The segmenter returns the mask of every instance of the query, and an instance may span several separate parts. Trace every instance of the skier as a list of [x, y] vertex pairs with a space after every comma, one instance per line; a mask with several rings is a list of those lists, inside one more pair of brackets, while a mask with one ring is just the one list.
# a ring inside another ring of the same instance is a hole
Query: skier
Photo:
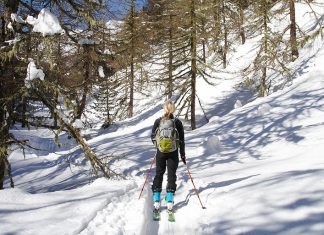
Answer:
[[154, 213], [159, 213], [160, 209], [160, 196], [162, 189], [163, 176], [167, 168], [168, 172], [168, 176], [166, 190], [167, 193], [165, 198], [167, 203], [167, 208], [169, 213], [173, 214], [174, 194], [176, 190], [177, 185], [176, 184], [176, 171], [178, 167], [179, 160], [179, 156], [178, 152], [180, 151], [181, 160], [186, 164], [185, 148], [184, 135], [184, 130], [182, 122], [178, 119], [174, 117], [173, 113], [175, 112], [175, 104], [171, 100], [167, 100], [164, 104], [164, 114], [161, 118], [156, 119], [152, 129], [151, 139], [157, 148], [156, 159], [156, 174], [152, 185], [154, 208]]

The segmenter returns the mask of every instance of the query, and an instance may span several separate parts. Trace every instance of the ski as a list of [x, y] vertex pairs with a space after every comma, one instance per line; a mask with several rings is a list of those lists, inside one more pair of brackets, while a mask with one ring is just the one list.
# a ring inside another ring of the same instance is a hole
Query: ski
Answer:
[[159, 221], [160, 219], [160, 210], [156, 209], [154, 209], [153, 212], [153, 220], [155, 221]]
[[175, 222], [175, 220], [174, 211], [172, 210], [167, 209], [169, 210], [167, 210], [168, 216], [168, 221], [171, 222]]

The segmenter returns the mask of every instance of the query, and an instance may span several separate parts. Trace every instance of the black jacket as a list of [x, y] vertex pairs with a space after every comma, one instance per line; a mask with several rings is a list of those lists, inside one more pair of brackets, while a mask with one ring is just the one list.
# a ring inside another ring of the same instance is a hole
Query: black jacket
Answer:
[[[184, 134], [184, 130], [182, 122], [178, 119], [173, 117], [173, 115], [172, 114], [170, 118], [175, 120], [175, 126], [179, 134], [179, 142], [180, 152], [180, 156], [185, 156], [185, 147]], [[161, 120], [161, 116], [160, 118], [156, 119], [153, 126], [152, 131], [151, 137], [152, 143], [155, 139], [156, 131], [159, 126]], [[158, 149], [158, 153], [161, 154], [163, 154], [159, 151]], [[179, 151], [175, 151], [176, 153]]]

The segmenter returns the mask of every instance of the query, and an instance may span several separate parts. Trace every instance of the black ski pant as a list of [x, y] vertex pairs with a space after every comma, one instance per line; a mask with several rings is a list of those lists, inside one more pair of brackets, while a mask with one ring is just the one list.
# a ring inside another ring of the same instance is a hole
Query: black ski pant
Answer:
[[176, 171], [178, 167], [179, 161], [178, 151], [176, 151], [166, 154], [160, 153], [162, 152], [157, 151], [156, 158], [156, 174], [154, 179], [153, 182], [152, 188], [153, 192], [160, 192], [162, 191], [162, 187], [163, 177], [166, 170], [167, 168], [167, 173], [168, 177], [167, 178], [167, 182], [166, 191], [169, 192], [175, 192], [177, 187], [176, 182], [177, 177], [176, 175]]

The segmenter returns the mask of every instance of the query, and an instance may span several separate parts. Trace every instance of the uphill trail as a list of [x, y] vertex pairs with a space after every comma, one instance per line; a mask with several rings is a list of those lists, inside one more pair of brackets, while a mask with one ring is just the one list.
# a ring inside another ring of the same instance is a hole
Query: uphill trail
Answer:
[[[144, 190], [140, 199], [139, 200], [140, 187], [144, 183], [143, 178], [139, 177], [132, 181], [132, 183], [116, 193], [113, 197], [96, 212], [95, 216], [86, 223], [85, 227], [81, 229], [80, 235], [141, 235], [164, 234], [188, 234], [198, 228], [197, 226], [200, 219], [201, 213], [197, 213], [193, 207], [200, 209], [199, 207], [197, 198], [191, 198], [195, 195], [187, 178], [180, 174], [181, 179], [177, 180], [178, 188], [179, 188], [176, 195], [175, 210], [176, 222], [169, 222], [167, 218], [166, 204], [163, 199], [161, 203], [161, 221], [153, 221], [152, 216], [152, 193], [150, 189], [150, 185], [146, 184]], [[190, 201], [194, 201], [191, 206]]]

